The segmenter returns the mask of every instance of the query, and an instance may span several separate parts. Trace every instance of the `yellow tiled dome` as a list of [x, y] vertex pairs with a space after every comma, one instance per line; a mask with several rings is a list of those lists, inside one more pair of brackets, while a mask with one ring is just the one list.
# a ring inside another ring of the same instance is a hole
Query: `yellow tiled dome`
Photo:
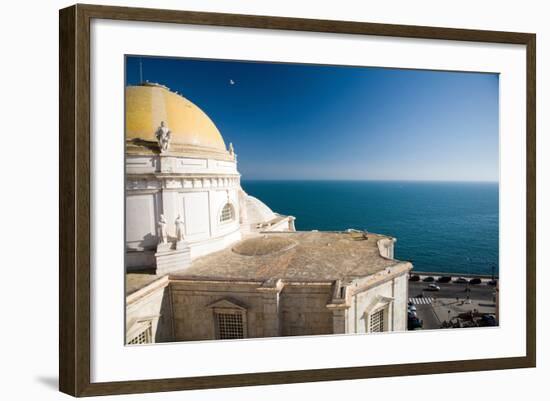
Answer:
[[209, 117], [197, 106], [185, 98], [169, 90], [165, 86], [147, 83], [139, 86], [126, 86], [126, 140], [138, 139], [156, 142], [155, 133], [163, 120], [171, 134], [171, 140], [174, 144], [195, 146], [203, 148], [210, 148], [222, 151], [226, 151], [225, 143], [218, 129]]

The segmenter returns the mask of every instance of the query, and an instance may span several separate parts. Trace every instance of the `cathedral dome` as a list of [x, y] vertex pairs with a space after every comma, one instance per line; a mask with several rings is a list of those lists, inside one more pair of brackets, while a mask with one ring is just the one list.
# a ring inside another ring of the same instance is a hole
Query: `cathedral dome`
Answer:
[[226, 147], [220, 132], [210, 118], [197, 106], [185, 98], [171, 91], [163, 85], [148, 83], [137, 86], [128, 86], [125, 93], [126, 107], [126, 139], [147, 141], [157, 143], [155, 134], [162, 121], [171, 132], [171, 142], [175, 145], [179, 145], [210, 149], [217, 151], [226, 152]]
[[248, 223], [255, 225], [261, 223], [267, 222], [276, 218], [275, 213], [264, 203], [258, 199], [247, 194], [246, 203]]

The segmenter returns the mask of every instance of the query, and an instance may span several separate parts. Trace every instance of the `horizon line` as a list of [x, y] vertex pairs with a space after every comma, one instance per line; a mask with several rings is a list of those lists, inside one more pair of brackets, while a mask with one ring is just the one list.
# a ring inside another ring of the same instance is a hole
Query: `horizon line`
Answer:
[[450, 180], [436, 179], [355, 179], [351, 178], [347, 179], [334, 179], [312, 178], [244, 178], [241, 177], [241, 181], [346, 181], [369, 182], [430, 182], [453, 183], [492, 183], [499, 184], [499, 180], [456, 180], [448, 179]]

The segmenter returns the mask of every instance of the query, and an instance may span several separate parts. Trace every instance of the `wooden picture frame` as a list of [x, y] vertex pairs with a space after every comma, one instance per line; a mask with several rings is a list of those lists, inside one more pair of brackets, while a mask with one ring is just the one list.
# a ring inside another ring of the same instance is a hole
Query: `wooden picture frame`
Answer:
[[[243, 15], [86, 5], [76, 5], [60, 10], [59, 20], [60, 34], [59, 107], [60, 136], [59, 249], [59, 305], [60, 315], [59, 338], [59, 387], [62, 392], [75, 396], [86, 396], [212, 388], [367, 378], [534, 367], [536, 362], [536, 282], [535, 263], [536, 241], [535, 124], [536, 116], [535, 97], [536, 39], [535, 34], [352, 22]], [[526, 265], [526, 356], [518, 357], [359, 367], [354, 367], [244, 374], [93, 383], [90, 379], [91, 345], [90, 322], [90, 206], [90, 23], [91, 19], [100, 19], [189, 24], [199, 25], [383, 36], [526, 45], [526, 89], [527, 190]]]

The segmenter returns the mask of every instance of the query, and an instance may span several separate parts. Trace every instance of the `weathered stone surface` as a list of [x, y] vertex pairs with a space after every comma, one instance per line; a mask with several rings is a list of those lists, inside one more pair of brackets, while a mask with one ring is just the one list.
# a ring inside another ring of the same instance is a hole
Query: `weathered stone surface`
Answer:
[[160, 251], [155, 254], [156, 262], [156, 275], [163, 275], [178, 270], [186, 269], [191, 263], [190, 251], [189, 247], [184, 241], [179, 242], [179, 249], [171, 249]]
[[230, 248], [199, 258], [184, 272], [173, 272], [180, 277], [204, 277], [234, 279], [249, 279], [266, 280], [270, 278], [279, 278], [287, 280], [320, 281], [341, 279], [347, 281], [374, 273], [403, 262], [380, 256], [378, 241], [389, 237], [370, 233], [367, 240], [345, 232], [275, 232], [265, 233], [253, 239], [254, 243], [249, 239], [244, 240]]
[[[126, 220], [126, 340], [138, 339], [147, 329], [149, 341], [159, 342], [215, 339], [222, 321], [215, 317], [223, 314], [242, 317], [243, 329], [234, 331], [250, 337], [284, 336], [368, 332], [369, 316], [380, 317], [380, 309], [384, 311], [384, 330], [400, 330], [406, 328], [407, 274], [413, 265], [393, 259], [394, 238], [359, 231], [341, 232], [295, 232], [294, 217], [277, 214], [259, 199], [247, 195], [241, 187], [236, 155], [232, 145], [227, 149], [220, 133], [208, 116], [186, 99], [158, 84], [146, 83], [126, 90]], [[153, 93], [163, 97], [162, 107], [150, 109]], [[379, 320], [373, 326], [380, 327]]]

